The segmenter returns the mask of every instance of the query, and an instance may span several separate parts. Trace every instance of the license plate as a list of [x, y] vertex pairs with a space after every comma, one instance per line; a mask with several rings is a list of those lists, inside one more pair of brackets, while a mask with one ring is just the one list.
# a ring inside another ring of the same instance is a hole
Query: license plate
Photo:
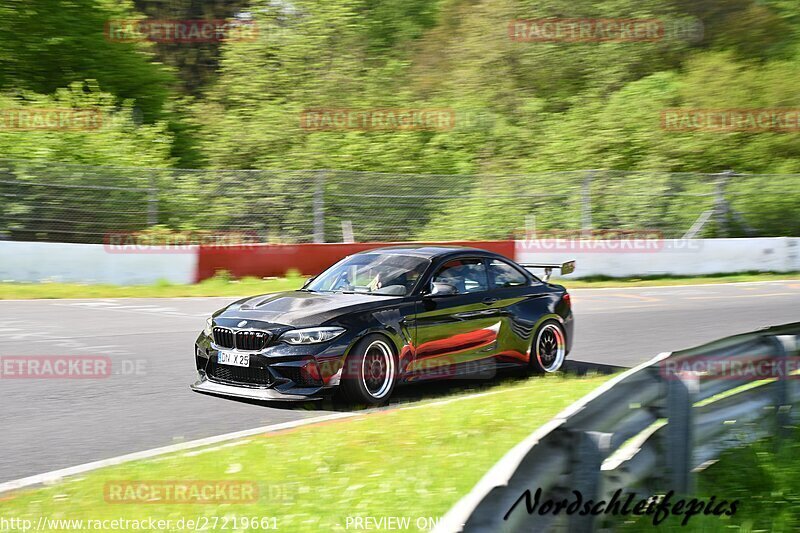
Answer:
[[218, 354], [218, 363], [225, 365], [243, 367], [249, 367], [249, 354], [236, 353], [220, 351]]

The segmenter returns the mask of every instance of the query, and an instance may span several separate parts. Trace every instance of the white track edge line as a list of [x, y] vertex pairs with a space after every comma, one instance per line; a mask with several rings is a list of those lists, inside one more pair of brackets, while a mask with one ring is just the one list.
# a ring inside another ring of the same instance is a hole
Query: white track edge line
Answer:
[[152, 458], [161, 455], [189, 450], [223, 442], [251, 436], [299, 427], [325, 421], [354, 417], [362, 413], [354, 412], [337, 413], [276, 424], [209, 437], [132, 453], [31, 476], [7, 482], [0, 483], [0, 494], [36, 485], [59, 481], [63, 478], [133, 461]]

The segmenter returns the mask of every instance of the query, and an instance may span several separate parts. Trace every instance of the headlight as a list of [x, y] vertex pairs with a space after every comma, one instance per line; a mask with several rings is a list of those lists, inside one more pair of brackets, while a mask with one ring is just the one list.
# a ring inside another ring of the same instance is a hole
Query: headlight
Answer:
[[213, 336], [212, 335], [212, 329], [213, 321], [212, 317], [208, 317], [210, 318], [207, 318], [206, 323], [204, 330], [204, 334], [209, 337]]
[[279, 339], [289, 344], [295, 345], [319, 343], [330, 341], [345, 332], [345, 328], [335, 327], [317, 327], [315, 328], [298, 329], [285, 332]]

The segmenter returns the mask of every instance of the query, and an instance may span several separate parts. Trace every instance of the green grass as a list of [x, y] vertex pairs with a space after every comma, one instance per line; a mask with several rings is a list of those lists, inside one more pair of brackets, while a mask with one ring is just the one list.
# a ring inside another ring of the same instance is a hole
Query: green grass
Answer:
[[196, 284], [186, 285], [171, 284], [167, 282], [160, 282], [150, 285], [123, 286], [111, 285], [44, 282], [40, 283], [0, 283], [0, 299], [49, 299], [72, 298], [127, 298], [131, 297], [146, 298], [232, 296], [243, 296], [297, 289], [303, 285], [305, 278], [295, 276], [267, 279], [252, 278], [232, 279], [223, 276], [208, 279]]
[[796, 427], [779, 446], [774, 438], [758, 442], [753, 445], [725, 452], [718, 463], [714, 464], [699, 476], [698, 484], [701, 491], [710, 494], [720, 494], [727, 498], [741, 500], [740, 509], [731, 521], [748, 531], [797, 532], [800, 528], [800, 431]]
[[[699, 515], [692, 517], [686, 526], [681, 526], [682, 517], [669, 517], [657, 527], [658, 531], [670, 532], [675, 531], [729, 532], [733, 531], [786, 533], [800, 531], [800, 430], [795, 428], [780, 444], [773, 438], [757, 442], [751, 445], [725, 451], [716, 463], [697, 475], [695, 495], [683, 498], [689, 501], [693, 496], [708, 502], [713, 494], [716, 503], [726, 500], [730, 502], [738, 500], [736, 513], [730, 517], [703, 516]], [[619, 528], [624, 531], [639, 531], [652, 529], [652, 517], [644, 517]]]
[[[149, 285], [126, 286], [47, 282], [37, 283], [20, 283], [8, 282], [0, 283], [0, 299], [113, 298], [138, 297], [146, 298], [177, 297], [244, 296], [296, 289], [303, 285], [305, 278], [297, 275], [280, 278], [262, 279], [254, 278], [231, 279], [227, 276], [223, 275], [196, 284], [188, 285], [179, 285], [162, 282]], [[566, 278], [554, 280], [570, 288], [643, 287], [653, 286], [764, 281], [794, 279], [800, 278], [800, 273], [768, 273], [750, 272], [748, 273], [728, 274], [694, 277], [666, 276], [656, 276], [633, 278], [622, 278], [596, 277], [573, 280]]]
[[[0, 516], [32, 519], [35, 523], [41, 515], [53, 518], [94, 519], [117, 518], [139, 519], [149, 517], [177, 520], [201, 516], [276, 517], [280, 531], [344, 531], [348, 516], [412, 516], [412, 528], [418, 517], [440, 517], [484, 475], [507, 451], [565, 407], [607, 380], [608, 376], [567, 377], [551, 376], [513, 381], [488, 389], [488, 393], [437, 404], [429, 401], [347, 419], [247, 439], [233, 446], [221, 447], [201, 453], [180, 454], [108, 468], [52, 486], [20, 492], [0, 504]], [[238, 480], [258, 483], [260, 495], [255, 503], [221, 504], [183, 504], [165, 503], [129, 504], [107, 503], [104, 498], [104, 485], [123, 480], [206, 480]]]

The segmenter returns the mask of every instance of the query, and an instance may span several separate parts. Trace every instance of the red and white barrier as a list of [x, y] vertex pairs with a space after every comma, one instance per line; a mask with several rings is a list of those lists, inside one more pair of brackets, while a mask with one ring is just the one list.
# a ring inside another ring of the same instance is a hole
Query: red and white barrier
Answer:
[[[29, 282], [49, 281], [129, 285], [153, 283], [160, 280], [181, 284], [191, 283], [212, 277], [217, 271], [226, 270], [236, 277], [252, 276], [257, 277], [281, 276], [291, 269], [306, 275], [315, 275], [345, 256], [364, 250], [403, 243], [303, 244], [291, 245], [253, 244], [227, 246], [117, 247], [107, 245], [0, 241], [0, 281]], [[579, 240], [557, 239], [457, 242], [448, 244], [488, 249], [521, 262], [559, 262], [575, 258], [577, 267], [571, 278], [599, 275], [614, 277], [656, 275], [696, 275], [750, 271], [800, 272], [800, 238], [747, 238], [731, 239], [658, 240], [638, 243], [621, 240]]]
[[[202, 280], [213, 276], [217, 271], [224, 270], [229, 272], [235, 277], [253, 276], [257, 277], [284, 276], [288, 270], [295, 270], [304, 275], [316, 275], [339, 260], [349, 255], [366, 250], [389, 246], [397, 246], [410, 243], [328, 243], [324, 244], [309, 244], [287, 245], [259, 244], [234, 247], [216, 246], [200, 246], [197, 279]], [[447, 245], [468, 246], [493, 251], [512, 258], [515, 252], [515, 244], [513, 240], [501, 241], [448, 242]]]

